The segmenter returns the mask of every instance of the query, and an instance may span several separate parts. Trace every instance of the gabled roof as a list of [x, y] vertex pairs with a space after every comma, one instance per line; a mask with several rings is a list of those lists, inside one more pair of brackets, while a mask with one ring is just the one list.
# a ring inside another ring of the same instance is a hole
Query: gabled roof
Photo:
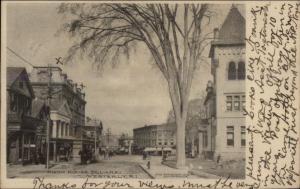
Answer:
[[212, 40], [210, 51], [209, 53], [209, 57], [213, 57], [214, 49], [215, 46], [229, 45], [245, 45], [245, 27], [246, 27], [245, 23], [245, 19], [241, 14], [238, 9], [234, 6], [232, 6], [228, 14], [219, 31], [219, 33], [218, 38], [213, 41]]
[[20, 75], [24, 70], [26, 71], [24, 67], [7, 67], [7, 86], [8, 88], [11, 87], [11, 86]]
[[34, 92], [30, 83], [30, 82], [27, 71], [26, 71], [25, 67], [7, 67], [7, 75], [6, 73], [7, 81], [7, 89], [10, 89], [18, 78], [22, 76], [22, 78], [21, 79], [25, 81], [29, 91], [32, 98], [34, 98]]
[[55, 100], [51, 100], [50, 105], [50, 110], [52, 111], [56, 111], [60, 114], [71, 118], [72, 116], [72, 114], [69, 106], [66, 100], [63, 100], [63, 102], [59, 101], [61, 100], [53, 99]]

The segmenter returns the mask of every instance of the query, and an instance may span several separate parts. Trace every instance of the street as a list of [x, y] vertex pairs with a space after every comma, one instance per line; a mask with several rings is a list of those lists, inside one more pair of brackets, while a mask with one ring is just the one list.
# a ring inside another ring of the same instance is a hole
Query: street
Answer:
[[33, 178], [37, 176], [41, 177], [56, 178], [87, 178], [85, 177], [94, 178], [122, 178], [145, 179], [150, 178], [146, 172], [139, 166], [139, 163], [142, 163], [142, 156], [126, 155], [120, 156], [114, 156], [109, 160], [103, 160], [103, 156], [99, 162], [86, 165], [82, 165], [77, 163], [71, 162], [61, 162], [55, 165], [48, 170], [45, 169], [45, 165], [24, 165], [26, 166], [18, 165], [12, 165], [8, 166], [8, 178]]

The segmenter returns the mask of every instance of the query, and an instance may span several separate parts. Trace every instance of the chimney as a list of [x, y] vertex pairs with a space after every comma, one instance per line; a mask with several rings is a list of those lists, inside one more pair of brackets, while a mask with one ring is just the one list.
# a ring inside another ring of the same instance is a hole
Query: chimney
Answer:
[[215, 28], [213, 32], [214, 32], [214, 40], [217, 40], [219, 37], [219, 29], [217, 28]]

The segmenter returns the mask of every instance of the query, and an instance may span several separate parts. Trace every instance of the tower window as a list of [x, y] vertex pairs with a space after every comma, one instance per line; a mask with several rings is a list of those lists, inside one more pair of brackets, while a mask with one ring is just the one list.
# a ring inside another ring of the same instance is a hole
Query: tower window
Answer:
[[245, 63], [243, 62], [239, 62], [238, 67], [238, 79], [240, 80], [244, 80], [245, 78]]
[[230, 62], [229, 64], [228, 71], [228, 80], [235, 80], [236, 78], [236, 66], [234, 62]]

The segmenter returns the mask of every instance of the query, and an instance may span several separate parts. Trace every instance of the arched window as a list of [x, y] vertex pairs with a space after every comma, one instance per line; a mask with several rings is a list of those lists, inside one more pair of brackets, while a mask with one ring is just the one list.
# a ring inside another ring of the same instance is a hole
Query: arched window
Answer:
[[239, 62], [238, 67], [238, 79], [240, 80], [244, 80], [245, 78], [245, 63], [243, 62]]
[[228, 79], [231, 80], [235, 80], [236, 78], [236, 67], [234, 62], [230, 62], [229, 64], [228, 71]]

